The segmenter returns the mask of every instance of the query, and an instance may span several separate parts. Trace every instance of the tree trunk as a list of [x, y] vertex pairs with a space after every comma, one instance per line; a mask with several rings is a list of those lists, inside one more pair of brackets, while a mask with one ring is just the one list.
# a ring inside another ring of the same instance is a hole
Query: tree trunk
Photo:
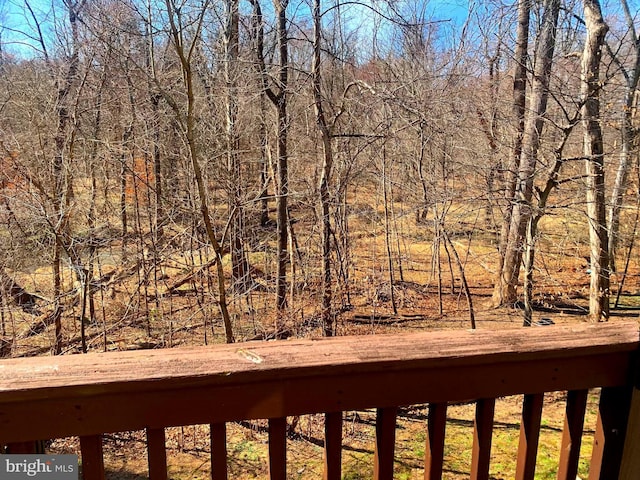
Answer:
[[526, 233], [526, 239], [524, 257], [524, 268], [525, 272], [524, 287], [524, 315], [523, 326], [531, 326], [533, 315], [533, 303], [534, 265], [538, 232], [538, 225], [541, 218], [545, 215], [545, 211], [549, 197], [552, 192], [559, 184], [559, 174], [564, 162], [563, 156], [563, 152], [571, 133], [578, 122], [579, 111], [577, 109], [573, 118], [568, 119], [568, 123], [562, 130], [562, 137], [554, 151], [555, 160], [551, 167], [548, 171], [548, 175], [543, 189], [536, 188], [538, 195], [538, 199], [537, 204], [528, 222]]
[[381, 178], [383, 194], [384, 222], [385, 230], [385, 246], [389, 279], [390, 297], [392, 308], [394, 315], [398, 315], [397, 304], [395, 294], [395, 273], [391, 249], [391, 232], [389, 204], [388, 183], [391, 181], [388, 179], [386, 146], [382, 146], [382, 174]]
[[155, 200], [155, 217], [154, 221], [158, 239], [163, 238], [164, 226], [163, 192], [162, 177], [162, 172], [160, 143], [161, 139], [160, 136], [161, 130], [158, 118], [159, 104], [161, 96], [155, 93], [151, 95], [152, 109], [154, 113], [154, 119], [152, 123], [153, 133], [153, 166], [154, 178]]
[[599, 73], [602, 47], [607, 30], [607, 26], [604, 22], [598, 0], [584, 0], [584, 16], [587, 32], [582, 58], [581, 91], [584, 102], [582, 109], [582, 120], [584, 128], [584, 154], [586, 159], [587, 187], [587, 213], [589, 225], [591, 272], [589, 310], [592, 320], [607, 321], [609, 316], [609, 272], [608, 237], [605, 212], [605, 183], [603, 138], [600, 122], [600, 77]]
[[462, 284], [462, 288], [465, 294], [468, 303], [470, 327], [472, 329], [476, 329], [476, 325], [475, 316], [472, 298], [466, 277], [463, 264], [459, 256], [455, 247], [447, 233], [443, 227], [442, 232], [445, 244], [449, 245], [455, 259], [461, 279]]
[[258, 135], [258, 139], [260, 146], [260, 182], [261, 186], [260, 201], [260, 223], [262, 227], [267, 227], [270, 223], [268, 201], [268, 189], [271, 176], [269, 175], [270, 167], [266, 119], [266, 103], [265, 98], [269, 97], [267, 83], [267, 74], [264, 59], [264, 33], [263, 20], [261, 8], [258, 0], [249, 0], [253, 7], [253, 11], [251, 25], [251, 37], [254, 47], [256, 56], [255, 69], [257, 73], [260, 87], [260, 95], [259, 99], [260, 115]]
[[505, 201], [499, 247], [499, 256], [498, 275], [496, 279], [493, 295], [493, 301], [496, 306], [515, 302], [515, 289], [510, 288], [508, 281], [509, 277], [503, 276], [503, 270], [509, 237], [512, 213], [515, 197], [515, 193], [522, 150], [522, 144], [525, 121], [528, 49], [531, 0], [518, 0], [518, 22], [515, 52], [515, 62], [513, 92], [513, 113], [516, 123], [516, 129], [513, 150], [509, 160], [505, 174]]
[[[276, 0], [275, 4], [278, 20], [278, 27], [277, 31], [279, 56], [279, 94], [272, 100], [276, 108], [277, 118], [277, 149], [276, 172], [277, 222], [277, 250], [276, 307], [279, 312], [283, 311], [287, 305], [287, 264], [289, 260], [288, 249], [288, 198], [289, 190], [287, 145], [288, 141], [288, 125], [289, 121], [287, 112], [288, 64], [288, 32], [286, 11], [288, 0]], [[278, 317], [276, 331], [280, 331], [282, 326]]]
[[[187, 113], [183, 115], [180, 106], [171, 99], [170, 104], [176, 114], [183, 122], [183, 127], [198, 194], [201, 217], [204, 223], [207, 236], [217, 258], [218, 301], [225, 328], [226, 343], [234, 343], [233, 331], [227, 303], [226, 286], [222, 261], [223, 252], [215, 234], [209, 211], [204, 178], [198, 159], [199, 155], [196, 140], [195, 96], [192, 67], [191, 63], [194, 44], [186, 48], [183, 42], [183, 32], [179, 29], [181, 24], [180, 11], [173, 8], [168, 0], [165, 0], [171, 29], [172, 42], [179, 60], [183, 75], [184, 86], [186, 90], [187, 106]], [[191, 41], [196, 43], [199, 39], [200, 31], [204, 17], [205, 9], [203, 8], [198, 18], [197, 32]]]
[[538, 37], [536, 48], [536, 64], [533, 76], [530, 103], [522, 140], [522, 150], [514, 198], [507, 245], [504, 251], [504, 260], [500, 273], [500, 278], [495, 287], [501, 290], [494, 297], [500, 299], [500, 303], [513, 304], [516, 299], [516, 289], [519, 276], [525, 233], [531, 212], [531, 202], [533, 194], [533, 186], [538, 156], [538, 152], [547, 106], [549, 84], [554, 53], [558, 17], [560, 6], [560, 0], [545, 0], [545, 8], [542, 21], [541, 31]]
[[[94, 140], [91, 151], [89, 163], [91, 185], [90, 196], [90, 202], [87, 214], [87, 218], [89, 250], [83, 296], [83, 302], [88, 302], [91, 323], [95, 323], [95, 307], [91, 283], [93, 279], [95, 258], [97, 252], [97, 248], [95, 235], [96, 223], [97, 182], [96, 173], [96, 164], [98, 157], [100, 141], [102, 130], [103, 95], [108, 74], [106, 63], [102, 72], [100, 86], [96, 96], [96, 101], [94, 106], [95, 112], [93, 139]], [[82, 311], [87, 307], [83, 304]], [[85, 314], [81, 313], [81, 320]]]
[[608, 246], [610, 258], [610, 265], [611, 271], [616, 272], [615, 260], [620, 233], [620, 213], [627, 184], [628, 173], [631, 168], [633, 155], [631, 150], [637, 133], [632, 129], [632, 111], [636, 111], [633, 106], [635, 96], [633, 91], [628, 91], [626, 95], [623, 117], [621, 121], [621, 149], [619, 157], [619, 161], [613, 188], [611, 194], [607, 225], [609, 233]]
[[323, 160], [319, 191], [321, 210], [321, 218], [322, 228], [321, 232], [322, 254], [322, 293], [321, 314], [324, 336], [334, 336], [334, 327], [332, 305], [333, 296], [332, 283], [331, 254], [331, 232], [330, 192], [329, 188], [333, 165], [333, 149], [331, 137], [331, 131], [325, 116], [322, 99], [321, 42], [321, 15], [320, 10], [321, 0], [314, 0], [313, 9], [314, 34], [312, 74], [314, 103], [316, 120], [322, 141], [323, 153]]
[[244, 208], [242, 204], [243, 189], [242, 184], [239, 151], [240, 139], [237, 125], [238, 109], [238, 81], [239, 21], [238, 0], [227, 0], [226, 9], [225, 53], [226, 111], [226, 130], [227, 166], [231, 180], [229, 186], [229, 213], [231, 217], [231, 242], [232, 284], [235, 291], [243, 293], [247, 292], [249, 288], [248, 274], [249, 270], [244, 245], [245, 230], [244, 225]]
[[277, 262], [276, 279], [276, 308], [278, 312], [275, 327], [276, 333], [283, 331], [283, 319], [280, 314], [287, 308], [287, 264], [289, 260], [288, 243], [288, 230], [289, 226], [288, 207], [289, 184], [288, 177], [288, 156], [287, 149], [289, 120], [287, 110], [289, 57], [288, 50], [288, 34], [286, 9], [288, 5], [288, 0], [273, 0], [277, 18], [277, 45], [279, 54], [278, 81], [276, 93], [268, 85], [269, 74], [266, 69], [264, 55], [264, 31], [262, 25], [262, 13], [258, 0], [250, 0], [254, 10], [253, 21], [253, 32], [255, 44], [257, 61], [263, 91], [274, 106], [276, 111], [276, 133], [277, 155], [275, 170], [276, 217], [277, 244], [276, 257]]
[[623, 8], [627, 22], [628, 30], [634, 49], [632, 68], [628, 71], [620, 63], [619, 65], [626, 80], [625, 97], [620, 128], [621, 136], [621, 149], [616, 177], [611, 195], [608, 214], [609, 252], [610, 270], [615, 272], [615, 262], [617, 246], [619, 240], [620, 212], [622, 206], [624, 193], [626, 189], [628, 173], [632, 164], [632, 150], [637, 134], [632, 125], [634, 115], [638, 113], [635, 105], [637, 97], [636, 92], [640, 78], [640, 40], [635, 30], [634, 18], [631, 14], [627, 0], [620, 0]]
[[524, 256], [524, 271], [525, 275], [524, 282], [524, 311], [523, 326], [531, 326], [533, 318], [533, 278], [535, 255], [535, 248], [537, 232], [537, 226], [540, 216], [534, 215], [529, 218], [527, 226], [525, 239], [526, 245]]
[[[68, 235], [68, 223], [67, 194], [71, 191], [68, 184], [69, 179], [65, 169], [65, 152], [68, 147], [68, 131], [71, 120], [69, 96], [77, 76], [79, 64], [78, 41], [78, 14], [85, 2], [79, 2], [71, 1], [66, 3], [68, 16], [72, 39], [70, 55], [68, 59], [68, 66], [61, 84], [58, 84], [56, 111], [58, 124], [54, 140], [55, 146], [55, 152], [52, 164], [54, 185], [53, 200], [53, 205], [55, 213], [58, 217], [55, 224], [55, 239], [53, 261], [54, 283], [54, 299], [56, 312], [61, 310], [60, 300], [61, 290], [61, 256], [64, 242]], [[62, 337], [60, 316], [56, 316], [54, 354], [61, 354], [61, 341]]]
[[[149, 78], [148, 83], [148, 93], [153, 115], [150, 122], [152, 131], [153, 144], [151, 148], [153, 160], [154, 184], [155, 196], [155, 207], [154, 224], [157, 234], [158, 239], [163, 238], [164, 228], [163, 189], [162, 168], [161, 161], [162, 159], [160, 146], [161, 142], [160, 103], [162, 96], [155, 85], [153, 81], [155, 77], [155, 51], [153, 43], [153, 33], [151, 23], [147, 24], [146, 39], [146, 43], [147, 54], [145, 58], [147, 74]], [[128, 78], [130, 102], [133, 110], [134, 106], [132, 100], [132, 81]]]
[[133, 134], [134, 122], [133, 118], [123, 132], [122, 137], [122, 141], [120, 157], [120, 197], [119, 201], [121, 228], [121, 261], [123, 265], [126, 263], [127, 257], [128, 216], [127, 209], [127, 179], [130, 172], [130, 168], [127, 164], [130, 149], [129, 142]]
[[264, 92], [260, 93], [260, 121], [258, 135], [260, 150], [260, 159], [259, 163], [260, 173], [259, 173], [261, 189], [260, 198], [260, 223], [261, 227], [266, 227], [271, 224], [269, 213], [269, 185], [272, 181], [272, 177], [269, 173], [270, 169], [269, 160], [267, 129], [265, 121], [266, 115], [266, 102]]

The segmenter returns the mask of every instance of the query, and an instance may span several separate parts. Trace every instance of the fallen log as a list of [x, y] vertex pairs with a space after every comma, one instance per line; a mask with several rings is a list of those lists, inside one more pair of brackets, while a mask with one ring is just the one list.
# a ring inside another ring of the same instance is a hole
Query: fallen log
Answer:
[[23, 311], [32, 315], [41, 315], [42, 313], [38, 308], [37, 301], [49, 301], [46, 298], [34, 293], [30, 293], [12, 278], [4, 274], [0, 274], [0, 281], [11, 302], [21, 307]]

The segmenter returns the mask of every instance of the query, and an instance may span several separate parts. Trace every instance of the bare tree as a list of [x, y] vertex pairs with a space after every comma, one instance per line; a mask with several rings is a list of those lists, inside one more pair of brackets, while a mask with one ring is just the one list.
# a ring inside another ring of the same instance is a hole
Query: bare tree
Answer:
[[[288, 248], [289, 219], [288, 210], [289, 181], [288, 166], [288, 155], [287, 148], [288, 142], [289, 120], [287, 109], [288, 86], [289, 78], [288, 72], [289, 68], [288, 26], [287, 13], [288, 0], [275, 0], [275, 6], [277, 17], [277, 31], [279, 58], [278, 94], [268, 89], [267, 94], [276, 109], [277, 115], [277, 151], [276, 174], [277, 220], [277, 257], [276, 304], [278, 311], [283, 311], [286, 306], [286, 278], [287, 262], [289, 261]], [[276, 326], [278, 332], [281, 326]]]
[[[264, 47], [264, 31], [261, 24], [263, 18], [259, 0], [251, 0], [254, 10], [254, 34], [256, 38], [257, 59], [263, 90], [275, 108], [276, 114], [276, 141], [277, 149], [275, 167], [277, 242], [276, 256], [277, 260], [276, 283], [276, 309], [281, 313], [287, 308], [287, 267], [290, 259], [289, 250], [289, 223], [288, 200], [289, 193], [288, 150], [289, 116], [287, 109], [287, 101], [289, 93], [289, 40], [287, 10], [288, 0], [274, 0], [274, 5], [276, 16], [276, 30], [278, 59], [276, 83], [275, 88], [269, 86], [269, 77], [266, 66]], [[283, 329], [282, 318], [278, 315], [275, 327], [277, 333]]]
[[[53, 261], [55, 312], [55, 335], [54, 354], [61, 353], [62, 332], [61, 319], [62, 309], [60, 301], [62, 291], [61, 276], [61, 257], [64, 250], [70, 251], [69, 213], [70, 201], [69, 196], [72, 192], [71, 179], [68, 174], [67, 155], [71, 150], [68, 144], [70, 129], [74, 128], [72, 121], [71, 111], [75, 102], [72, 89], [77, 80], [80, 61], [79, 56], [79, 16], [87, 0], [65, 0], [66, 13], [71, 31], [71, 49], [67, 61], [64, 77], [56, 82], [57, 92], [56, 110], [57, 120], [57, 127], [54, 139], [55, 151], [52, 163], [52, 174], [54, 185], [52, 198], [54, 211], [57, 217], [51, 225], [54, 232], [55, 238]], [[76, 258], [77, 273], [81, 276], [84, 269], [79, 265]], [[83, 345], [83, 351], [86, 352], [86, 345]]]
[[322, 267], [322, 288], [321, 317], [325, 336], [332, 336], [334, 332], [334, 321], [332, 309], [333, 287], [331, 262], [332, 248], [332, 233], [330, 203], [330, 185], [334, 160], [334, 156], [332, 140], [333, 128], [336, 120], [340, 115], [339, 111], [329, 123], [325, 113], [324, 98], [322, 86], [322, 54], [321, 35], [322, 31], [321, 18], [321, 0], [314, 0], [313, 9], [313, 52], [312, 75], [314, 104], [317, 123], [322, 143], [322, 149], [323, 157], [319, 191], [321, 209]]
[[533, 298], [534, 276], [534, 265], [539, 222], [546, 213], [549, 198], [551, 194], [560, 184], [574, 179], [560, 180], [560, 173], [565, 161], [563, 153], [574, 127], [578, 124], [580, 112], [577, 108], [572, 117], [566, 119], [566, 123], [561, 128], [561, 137], [553, 153], [553, 161], [547, 171], [547, 176], [542, 188], [536, 187], [535, 201], [532, 206], [532, 213], [527, 223], [525, 242], [524, 259], [523, 263], [525, 276], [524, 281], [524, 305], [523, 326], [531, 326], [533, 322]]
[[243, 182], [239, 155], [240, 139], [237, 123], [238, 119], [238, 77], [240, 73], [239, 66], [239, 0], [226, 0], [226, 22], [224, 40], [225, 53], [224, 72], [226, 87], [226, 143], [227, 165], [230, 180], [229, 191], [229, 203], [231, 222], [231, 254], [233, 287], [237, 292], [246, 293], [249, 287], [249, 270], [244, 246], [245, 228], [245, 216], [243, 202]]
[[516, 288], [519, 276], [526, 227], [531, 214], [531, 204], [533, 193], [533, 185], [538, 158], [538, 151], [540, 144], [549, 93], [549, 85], [554, 55], [558, 17], [560, 8], [560, 0], [545, 0], [541, 30], [537, 39], [535, 53], [535, 61], [529, 105], [523, 132], [521, 155], [510, 223], [508, 241], [504, 250], [504, 261], [499, 272], [500, 276], [495, 288], [499, 291], [493, 296], [503, 303], [514, 303], [516, 299]]
[[605, 207], [605, 182], [603, 137], [600, 112], [600, 65], [605, 36], [608, 28], [603, 20], [599, 0], [584, 0], [584, 19], [587, 31], [582, 57], [581, 92], [584, 102], [582, 109], [582, 121], [584, 128], [584, 153], [586, 161], [587, 211], [589, 226], [591, 272], [589, 307], [591, 319], [598, 321], [607, 321], [609, 316], [609, 247]]
[[633, 118], [637, 111], [635, 105], [637, 101], [637, 90], [640, 79], [640, 39], [635, 27], [634, 18], [631, 13], [627, 0], [620, 0], [624, 13], [631, 51], [631, 61], [628, 67], [620, 60], [619, 55], [610, 49], [613, 61], [617, 64], [624, 78], [624, 99], [620, 123], [620, 138], [621, 144], [617, 171], [613, 188], [611, 193], [608, 212], [608, 218], [610, 269], [615, 272], [615, 264], [617, 246], [619, 238], [620, 222], [620, 212], [627, 183], [628, 174], [632, 164], [632, 151], [638, 131], [633, 128]]
[[185, 29], [183, 14], [180, 7], [172, 0], [165, 0], [170, 27], [171, 43], [179, 60], [182, 73], [187, 102], [185, 113], [181, 107], [172, 97], [165, 97], [179, 119], [188, 148], [192, 167], [197, 188], [200, 211], [207, 236], [217, 258], [216, 262], [218, 281], [218, 301], [224, 324], [227, 343], [234, 343], [233, 331], [227, 303], [226, 284], [222, 262], [223, 252], [216, 235], [210, 215], [204, 178], [199, 161], [199, 152], [196, 134], [196, 119], [195, 110], [196, 100], [194, 90], [194, 75], [192, 62], [197, 43], [200, 39], [201, 30], [209, 0], [203, 1], [193, 19], [193, 30], [189, 32]]
[[514, 56], [513, 110], [516, 126], [513, 149], [506, 168], [505, 177], [505, 188], [504, 192], [505, 202], [499, 247], [499, 264], [497, 270], [498, 274], [495, 285], [493, 296], [493, 300], [496, 305], [511, 303], [516, 300], [514, 289], [510, 285], [512, 273], [503, 271], [510, 234], [511, 222], [515, 199], [516, 188], [522, 150], [522, 143], [525, 124], [525, 117], [528, 51], [531, 0], [518, 0], [517, 35]]

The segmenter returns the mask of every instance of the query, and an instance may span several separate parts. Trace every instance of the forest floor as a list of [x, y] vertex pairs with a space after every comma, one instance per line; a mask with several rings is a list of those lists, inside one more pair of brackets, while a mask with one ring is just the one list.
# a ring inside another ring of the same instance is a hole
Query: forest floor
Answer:
[[[211, 260], [207, 252], [189, 250], [162, 256], [162, 264], [153, 269], [123, 265], [114, 245], [111, 251], [101, 253], [100, 273], [108, 287], [95, 291], [97, 321], [85, 322], [88, 351], [107, 351], [218, 343], [224, 342], [224, 332], [215, 301], [215, 275], [204, 269], [199, 276], [192, 273]], [[469, 302], [461, 286], [460, 270], [445, 250], [434, 256], [434, 243], [427, 234], [405, 235], [396, 253], [393, 286], [386, 266], [384, 237], [363, 232], [354, 245], [349, 287], [336, 292], [340, 306], [335, 328], [338, 335], [375, 334], [440, 329], [470, 329]], [[583, 246], [568, 254], [566, 244], [561, 252], [543, 239], [536, 269], [535, 322], [563, 324], [587, 321], [589, 280]], [[517, 328], [522, 325], [522, 311], [517, 308], [495, 308], [491, 303], [495, 247], [483, 237], [459, 236], [452, 240], [464, 264], [463, 272], [470, 287], [476, 327], [482, 329]], [[273, 312], [272, 268], [266, 251], [251, 251], [249, 258], [257, 280], [255, 291], [232, 301], [234, 333], [238, 341], [267, 338], [273, 333]], [[49, 354], [54, 338], [50, 309], [34, 312], [6, 304], [2, 310], [3, 348], [13, 356]], [[229, 479], [266, 478], [268, 473], [266, 422], [255, 421], [228, 425]], [[189, 426], [167, 429], [169, 478], [182, 479], [210, 478], [209, 437], [207, 426]], [[289, 420], [288, 459], [288, 479], [321, 479], [323, 416], [313, 415]], [[344, 412], [343, 479], [372, 478], [375, 416], [371, 411]], [[426, 405], [400, 409], [398, 424], [395, 467], [397, 479], [422, 479], [426, 429]], [[522, 397], [510, 397], [497, 400], [491, 467], [492, 480], [514, 478]], [[105, 436], [105, 463], [109, 479], [136, 479], [148, 477], [144, 432], [124, 432]], [[474, 405], [451, 405], [448, 414], [444, 479], [469, 478]], [[555, 479], [564, 414], [564, 392], [546, 394], [536, 479]], [[318, 278], [317, 271], [307, 266], [299, 271], [294, 290], [295, 303], [284, 323], [293, 337], [314, 337], [322, 335], [317, 298], [306, 293]], [[63, 320], [64, 352], [68, 354], [81, 351], [80, 304], [69, 270], [65, 286], [68, 293]], [[640, 267], [633, 261], [617, 308], [612, 310], [611, 321], [637, 319], [640, 311]], [[580, 478], [587, 476], [599, 391], [592, 391], [589, 399], [580, 464]], [[51, 272], [44, 267], [12, 275], [26, 290], [48, 296]], [[51, 446], [52, 453], [78, 453], [78, 439], [58, 439]], [[190, 281], [169, 293], [169, 289], [187, 275]], [[616, 293], [618, 279], [614, 279], [612, 292]], [[398, 313], [392, 313], [395, 301]]]
[[[399, 316], [378, 312], [374, 315], [362, 308], [357, 308], [341, 321], [338, 329], [344, 334], [376, 334], [431, 329], [469, 329], [468, 313], [464, 296], [459, 294], [443, 296], [445, 312], [454, 312], [434, 319], [426, 318], [418, 308], [405, 308]], [[268, 478], [268, 440], [265, 420], [228, 424], [229, 479]], [[209, 438], [208, 425], [167, 428], [168, 478], [177, 479], [210, 479]], [[316, 479], [322, 476], [323, 460], [322, 451], [323, 415], [310, 415], [298, 418], [289, 418], [290, 429], [288, 439], [288, 479]], [[375, 436], [375, 412], [371, 411], [344, 412], [343, 451], [343, 480], [372, 479]], [[396, 447], [395, 479], [423, 479], [427, 418], [427, 405], [416, 405], [399, 411]], [[522, 397], [506, 397], [497, 400], [491, 459], [491, 480], [507, 480], [515, 477], [515, 456], [518, 446]], [[445, 450], [445, 480], [460, 480], [469, 478], [473, 432], [474, 404], [462, 404], [449, 406]], [[105, 461], [108, 479], [129, 480], [148, 478], [144, 431], [110, 434], [105, 437]], [[566, 392], [546, 393], [537, 463], [536, 480], [556, 479], [564, 417]], [[476, 290], [473, 297], [477, 328], [518, 328], [523, 320], [519, 309], [495, 309], [490, 306], [490, 289]], [[571, 303], [556, 302], [550, 294], [545, 302], [539, 300], [536, 319], [551, 318], [555, 324], [566, 324], [586, 321], [586, 298], [574, 298]], [[587, 478], [600, 391], [594, 389], [589, 395], [580, 460], [579, 478]], [[633, 285], [621, 299], [621, 307], [612, 312], [611, 321], [638, 319], [640, 296]], [[60, 439], [51, 446], [53, 452], [79, 453], [78, 439]], [[181, 343], [182, 333], [178, 332], [174, 338]], [[582, 288], [578, 283], [571, 288]]]

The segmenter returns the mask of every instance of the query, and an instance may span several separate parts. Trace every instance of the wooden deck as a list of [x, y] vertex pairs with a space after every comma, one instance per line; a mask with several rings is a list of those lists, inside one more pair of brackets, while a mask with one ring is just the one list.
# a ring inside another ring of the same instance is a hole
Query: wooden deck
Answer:
[[102, 478], [101, 433], [147, 429], [151, 478], [167, 478], [163, 427], [196, 424], [211, 424], [213, 478], [226, 478], [225, 422], [249, 419], [270, 419], [270, 472], [273, 479], [286, 479], [286, 417], [310, 413], [326, 413], [325, 478], [340, 479], [342, 413], [346, 410], [376, 408], [378, 412], [375, 464], [375, 479], [392, 479], [397, 406], [430, 403], [424, 478], [441, 479], [447, 402], [477, 400], [471, 479], [488, 479], [495, 397], [520, 394], [525, 395], [516, 479], [533, 479], [544, 392], [569, 391], [563, 442], [558, 478], [575, 480], [587, 389], [603, 387], [590, 479], [640, 479], [640, 422], [638, 408], [633, 408], [625, 453], [623, 449], [631, 403], [638, 404], [637, 389], [632, 388], [638, 375], [636, 365], [640, 339], [636, 323], [558, 326], [498, 331], [456, 331], [284, 341], [50, 357], [7, 359], [0, 360], [0, 444], [14, 444], [13, 452], [34, 440], [74, 436], [81, 436], [84, 478]]

